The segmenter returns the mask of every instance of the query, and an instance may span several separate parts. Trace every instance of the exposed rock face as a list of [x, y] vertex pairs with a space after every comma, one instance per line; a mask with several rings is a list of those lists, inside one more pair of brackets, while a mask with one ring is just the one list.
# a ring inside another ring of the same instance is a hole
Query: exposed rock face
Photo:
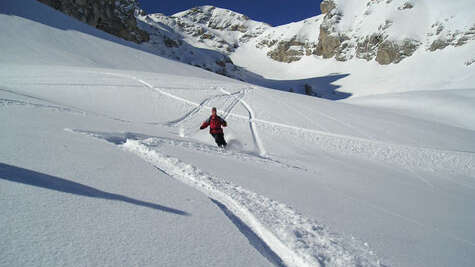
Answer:
[[450, 44], [447, 40], [441, 39], [436, 39], [431, 45], [429, 49], [431, 51], [435, 51], [440, 49], [440, 50], [445, 48], [446, 47]]
[[271, 47], [275, 45], [278, 41], [279, 40], [271, 39], [264, 39], [262, 40], [258, 43], [256, 44], [256, 48], [260, 48], [258, 49], [265, 47]]
[[[327, 58], [334, 58], [340, 61], [346, 61], [356, 57], [369, 61], [375, 59], [379, 63], [384, 65], [399, 62], [403, 59], [412, 55], [420, 45], [419, 41], [407, 39], [400, 41], [384, 41], [389, 38], [386, 30], [391, 27], [393, 22], [389, 20], [382, 21], [376, 32], [364, 35], [359, 35], [351, 30], [351, 28], [347, 31], [341, 31], [338, 26], [344, 16], [345, 16], [333, 0], [324, 0], [321, 4], [321, 11], [325, 15], [322, 23], [320, 27], [317, 49], [315, 54]], [[372, 5], [377, 5], [380, 1], [367, 2], [367, 9], [363, 16], [371, 15]], [[410, 9], [414, 7], [411, 3], [407, 2], [400, 9]]]
[[302, 21], [285, 25], [269, 28], [260, 35], [255, 38], [249, 43], [254, 47], [265, 52], [267, 56], [276, 61], [286, 63], [290, 63], [298, 61], [304, 57], [316, 54], [318, 39], [318, 31], [314, 30], [319, 28], [324, 16], [320, 15]]
[[398, 8], [400, 10], [408, 9], [412, 9], [414, 6], [413, 4], [409, 2], [406, 2], [403, 4], [404, 5]]
[[140, 43], [148, 41], [149, 37], [148, 33], [138, 28], [135, 13], [139, 8], [134, 0], [49, 0], [38, 0], [38, 1], [46, 4], [66, 14], [104, 31], [129, 41]]
[[384, 38], [382, 35], [377, 34], [373, 34], [373, 35], [365, 37], [363, 40], [357, 43], [356, 53], [356, 57], [359, 58], [369, 61], [375, 58], [379, 45], [383, 42]]
[[211, 6], [205, 6], [193, 8], [184, 12], [178, 16], [173, 16], [176, 18], [182, 18], [197, 24], [202, 24], [212, 29], [218, 30], [233, 31], [238, 31], [244, 33], [248, 31], [248, 27], [245, 23], [250, 20], [249, 18], [241, 14], [236, 13], [229, 10], [219, 9], [215, 7]]
[[340, 50], [342, 42], [342, 41], [346, 38], [338, 33], [330, 33], [326, 27], [325, 26], [321, 26], [318, 44], [317, 43], [317, 48], [315, 52], [316, 55], [320, 55], [324, 58], [331, 58], [335, 56]]
[[320, 6], [321, 12], [322, 14], [326, 14], [332, 10], [336, 7], [335, 3], [331, 0], [325, 0], [321, 2]]
[[[289, 63], [297, 61], [301, 59], [305, 55], [311, 55], [315, 49], [315, 44], [305, 43], [298, 41], [295, 37], [288, 41], [281, 41], [277, 43], [277, 47], [273, 50], [267, 53], [268, 56], [277, 61], [282, 62]], [[270, 48], [275, 44], [276, 40], [273, 40], [269, 42], [264, 42], [264, 44], [268, 44]]]
[[153, 14], [149, 16], [153, 19], [157, 20], [172, 28], [177, 32], [190, 36], [196, 37], [198, 41], [207, 45], [214, 49], [226, 54], [231, 53], [242, 44], [260, 35], [266, 29], [271, 27], [267, 24], [250, 20], [247, 16], [228, 10], [210, 6], [201, 6], [181, 12], [169, 17], [159, 14]]
[[91, 25], [127, 40], [144, 44], [160, 55], [230, 76], [238, 69], [228, 57], [240, 47], [258, 49], [275, 61], [290, 63], [298, 61], [307, 56], [317, 55], [326, 58], [334, 58], [339, 61], [346, 61], [355, 58], [378, 62], [383, 65], [401, 62], [405, 58], [411, 56], [420, 46], [429, 51], [441, 50], [449, 46], [461, 46], [475, 39], [475, 24], [461, 29], [451, 29], [451, 17], [429, 23], [430, 31], [422, 37], [410, 35], [412, 39], [402, 39], [397, 29], [401, 24], [399, 18], [408, 18], [418, 15], [419, 3], [413, 0], [363, 0], [351, 9], [345, 7], [351, 0], [323, 0], [320, 5], [322, 14], [299, 22], [273, 27], [265, 23], [254, 21], [244, 15], [228, 10], [211, 6], [203, 6], [190, 9], [171, 16], [160, 14], [142, 14], [135, 0], [38, 0]]
[[[220, 74], [234, 78], [239, 79], [241, 69], [234, 65], [229, 56], [224, 53], [212, 49], [200, 48], [195, 43], [203, 44], [206, 42], [216, 42], [217, 46], [221, 45], [221, 40], [201, 25], [196, 25], [169, 17], [162, 14], [151, 14], [153, 15], [137, 14], [138, 26], [149, 34], [150, 38], [149, 42], [144, 43], [143, 46], [147, 47], [156, 54], [168, 58], [172, 59]], [[182, 27], [190, 30], [189, 35], [175, 29], [182, 29]], [[190, 38], [195, 41], [194, 45], [190, 44]], [[177, 25], [179, 22], [181, 26]]]
[[321, 56], [324, 58], [330, 58], [335, 57], [337, 60], [344, 61], [346, 60], [344, 55], [342, 55], [342, 51], [349, 46], [345, 41], [349, 39], [344, 33], [338, 32], [335, 30], [335, 26], [339, 21], [342, 15], [342, 14], [337, 8], [335, 3], [331, 0], [326, 0], [321, 3], [322, 14], [326, 14], [322, 23], [320, 27], [320, 35], [319, 33], [317, 48], [314, 54]]
[[406, 39], [400, 43], [393, 41], [385, 41], [379, 45], [377, 53], [376, 60], [379, 64], [385, 65], [393, 63], [399, 63], [403, 59], [410, 56], [418, 49], [419, 43], [409, 39]]
[[456, 47], [461, 46], [467, 43], [468, 41], [475, 40], [475, 25], [471, 26], [467, 31], [463, 32], [459, 31], [455, 32], [451, 32], [444, 28], [442, 24], [438, 23], [432, 25], [433, 30], [434, 28], [436, 32], [428, 35], [437, 37], [429, 46], [428, 50], [431, 51], [441, 50], [449, 46], [453, 46]]

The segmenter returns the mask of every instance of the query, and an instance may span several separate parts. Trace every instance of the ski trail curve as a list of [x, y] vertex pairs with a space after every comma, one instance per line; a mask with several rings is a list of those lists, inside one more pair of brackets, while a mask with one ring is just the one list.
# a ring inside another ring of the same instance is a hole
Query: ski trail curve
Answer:
[[[255, 114], [253, 110], [247, 102], [243, 100], [244, 97], [243, 95], [243, 98], [240, 98], [239, 101], [248, 112], [249, 115], [248, 119], [252, 136], [253, 137], [253, 141], [257, 149], [259, 154], [262, 158], [266, 156], [266, 151], [259, 136], [259, 135], [255, 122], [254, 123], [255, 118]], [[233, 95], [231, 93], [222, 88], [221, 87], [221, 91], [229, 95]], [[242, 92], [246, 93], [246, 89]]]
[[224, 110], [223, 117], [223, 119], [227, 119], [227, 118], [231, 113], [232, 111], [235, 107], [245, 95], [245, 90], [240, 90], [242, 91], [236, 92], [237, 96], [232, 98], [234, 99], [232, 101]]
[[330, 132], [330, 130], [320, 124], [316, 124], [315, 121], [315, 119], [312, 119], [307, 115], [305, 113], [294, 107], [293, 107], [284, 101], [282, 101], [278, 98], [269, 94], [269, 98], [273, 98], [272, 99], [280, 104], [285, 106], [289, 108], [289, 110], [291, 110], [296, 113], [303, 118], [304, 118], [310, 123], [317, 127], [322, 129], [323, 131]]
[[55, 111], [62, 112], [67, 112], [76, 114], [84, 116], [86, 115], [86, 112], [76, 109], [63, 106], [52, 105], [48, 104], [44, 104], [27, 101], [17, 100], [16, 99], [0, 98], [0, 107], [3, 106], [8, 106], [13, 105], [30, 107], [37, 108], [42, 108]]
[[[448, 150], [433, 148], [418, 146], [408, 145], [404, 145], [376, 140], [364, 138], [329, 132], [314, 129], [310, 129], [292, 125], [260, 119], [254, 118], [253, 121], [262, 124], [268, 125], [274, 127], [278, 127], [299, 132], [307, 133], [329, 137], [333, 137], [351, 140], [371, 143], [383, 145], [383, 144], [404, 146], [405, 147], [411, 147], [417, 149], [429, 149], [447, 152], [464, 153], [471, 154], [475, 154], [475, 151], [466, 151]], [[159, 88], [153, 86], [149, 83], [143, 80], [133, 76], [129, 76], [121, 74], [102, 72], [98, 73], [114, 76], [128, 79], [132, 79], [157, 92], [164, 95], [174, 99], [188, 104], [196, 107], [200, 105], [200, 104], [164, 91]], [[230, 113], [229, 115], [237, 118], [244, 119], [248, 120], [250, 118], [243, 115]]]
[[[240, 91], [230, 95], [226, 94], [220, 94], [211, 96], [206, 98], [196, 107], [181, 117], [175, 120], [173, 120], [167, 123], [167, 125], [172, 126], [178, 126], [178, 125], [190, 120], [198, 114], [204, 107], [211, 108], [211, 107], [206, 106], [210, 101], [224, 97], [227, 97], [224, 106], [223, 114], [224, 120], [234, 108], [238, 102], [240, 97], [241, 99], [242, 97], [242, 91]], [[228, 106], [227, 103], [229, 98], [233, 99], [231, 103]], [[233, 96], [238, 95], [238, 98]]]
[[141, 140], [131, 139], [123, 135], [110, 135], [92, 134], [87, 132], [73, 131], [77, 133], [84, 134], [107, 141], [126, 151], [130, 152], [141, 158], [169, 176], [200, 191], [210, 198], [222, 204], [224, 208], [237, 218], [263, 242], [267, 245], [271, 252], [275, 253], [285, 266], [315, 266], [383, 266], [377, 256], [370, 250], [366, 244], [351, 237], [345, 237], [329, 231], [325, 226], [305, 217], [286, 205], [253, 192], [226, 180], [206, 173], [195, 166], [188, 164], [177, 158], [166, 155], [147, 144], [148, 140]]
[[320, 266], [317, 260], [310, 264], [297, 255], [291, 250], [279, 239], [268, 230], [268, 228], [264, 227], [250, 211], [242, 206], [249, 202], [254, 202], [252, 199], [256, 197], [243, 189], [227, 182], [208, 175], [199, 169], [191, 165], [187, 164], [176, 158], [169, 157], [147, 147], [142, 144], [138, 141], [130, 140], [126, 140], [122, 147], [123, 149], [135, 154], [159, 169], [171, 177], [197, 189], [211, 198], [217, 200], [247, 225], [284, 261], [287, 266]]
[[369, 134], [364, 133], [360, 130], [355, 127], [349, 123], [347, 123], [332, 116], [327, 114], [327, 113], [318, 110], [314, 110], [322, 116], [337, 123], [354, 131], [357, 132], [362, 136], [369, 139], [370, 140], [378, 140], [372, 136], [368, 135]]
[[[307, 139], [315, 144], [320, 148], [326, 151], [353, 155], [367, 159], [387, 162], [409, 170], [420, 169], [432, 172], [441, 172], [466, 175], [470, 177], [475, 177], [475, 152], [469, 151], [459, 151], [400, 144], [380, 141], [311, 129], [255, 118], [254, 110], [242, 99], [238, 100], [248, 112], [248, 116], [231, 113], [228, 115], [248, 121], [256, 148], [261, 156], [266, 154], [256, 127], [257, 122], [262, 127], [273, 132], [274, 128], [281, 130], [287, 130], [289, 134], [296, 135]], [[137, 81], [150, 89], [174, 99], [191, 105], [197, 107], [199, 104], [181, 97], [177, 96], [155, 87], [147, 82], [132, 76], [100, 72], [103, 74], [116, 76]], [[222, 89], [223, 92], [230, 93]]]
[[11, 105], [25, 106], [39, 108], [43, 108], [63, 112], [68, 112], [84, 116], [88, 115], [92, 115], [105, 118], [112, 120], [118, 121], [124, 123], [131, 123], [131, 121], [119, 118], [96, 112], [75, 107], [75, 106], [63, 104], [61, 103], [44, 98], [42, 98], [24, 93], [23, 92], [6, 89], [0, 88], [0, 91], [19, 96], [47, 103], [50, 104], [39, 103], [21, 100], [13, 99], [9, 99], [3, 98], [0, 102], [4, 107]]
[[[260, 156], [265, 157], [266, 153], [261, 140], [258, 133], [255, 123], [255, 115], [253, 109], [240, 97], [239, 101], [244, 107], [248, 112], [249, 115], [247, 119], [248, 119], [254, 143], [257, 149]], [[177, 100], [187, 103], [196, 107], [200, 107], [200, 105], [194, 102], [178, 96], [172, 94], [164, 91], [139, 78], [131, 76], [121, 75], [113, 73], [102, 73], [106, 74], [135, 80], [144, 85], [150, 89], [158, 92], [165, 95]], [[222, 88], [221, 89], [222, 92], [228, 95], [233, 95]], [[245, 117], [243, 116], [235, 115], [238, 117]]]

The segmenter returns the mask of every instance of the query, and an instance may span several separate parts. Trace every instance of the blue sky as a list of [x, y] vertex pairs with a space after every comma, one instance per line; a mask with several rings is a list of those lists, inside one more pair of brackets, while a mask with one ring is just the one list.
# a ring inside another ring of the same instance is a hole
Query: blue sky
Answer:
[[211, 5], [228, 9], [241, 13], [255, 20], [265, 22], [275, 26], [305, 19], [320, 14], [320, 9], [319, 7], [321, 0], [223, 0], [219, 1], [207, 0], [138, 0], [142, 9], [149, 13], [162, 13], [169, 15], [197, 6], [206, 5]]

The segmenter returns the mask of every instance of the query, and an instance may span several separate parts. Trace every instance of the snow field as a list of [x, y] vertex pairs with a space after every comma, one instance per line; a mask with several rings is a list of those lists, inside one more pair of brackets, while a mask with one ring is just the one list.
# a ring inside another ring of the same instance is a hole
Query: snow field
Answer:
[[363, 244], [356, 241], [346, 244], [338, 235], [327, 232], [324, 227], [304, 217], [285, 205], [256, 194], [222, 179], [207, 175], [200, 169], [185, 163], [176, 158], [166, 156], [155, 150], [150, 149], [140, 141], [128, 139], [121, 147], [126, 150], [132, 152], [171, 176], [201, 191], [210, 197], [222, 203], [244, 222], [276, 252], [287, 266], [316, 266], [320, 264], [327, 266], [379, 266], [379, 262], [375, 257]]
[[[475, 251], [474, 213], [475, 203], [474, 161], [475, 137], [469, 111], [459, 104], [471, 107], [470, 89], [460, 91], [453, 88], [468, 88], [474, 77], [469, 66], [463, 64], [474, 43], [433, 53], [442, 61], [453, 67], [440, 74], [440, 66], [421, 52], [397, 65], [385, 67], [357, 60], [345, 63], [313, 61], [312, 55], [289, 68], [259, 60], [259, 52], [249, 63], [263, 71], [296, 79], [339, 71], [341, 79], [330, 83], [361, 95], [418, 89], [418, 94], [402, 94], [396, 97], [407, 106], [389, 101], [382, 107], [361, 98], [353, 103], [332, 102], [268, 89], [236, 81], [148, 53], [141, 47], [125, 42], [89, 27], [32, 0], [5, 1], [0, 6], [0, 28], [6, 38], [0, 39], [0, 46], [6, 55], [0, 59], [0, 117], [5, 126], [0, 133], [0, 184], [2, 211], [1, 224], [6, 226], [0, 237], [1, 265], [11, 266], [39, 262], [47, 266], [70, 265], [82, 259], [87, 265], [202, 266], [302, 265], [319, 266], [473, 266]], [[212, 105], [231, 123], [225, 132], [230, 144], [230, 150], [218, 150], [207, 132], [198, 130], [201, 121], [208, 117]], [[433, 99], [446, 99], [457, 94], [452, 101], [442, 102], [451, 112], [438, 107], [426, 113], [417, 104], [420, 99], [431, 98], [425, 105], [438, 105]], [[448, 89], [434, 98], [433, 90]], [[459, 121], [443, 123], [457, 116]]]

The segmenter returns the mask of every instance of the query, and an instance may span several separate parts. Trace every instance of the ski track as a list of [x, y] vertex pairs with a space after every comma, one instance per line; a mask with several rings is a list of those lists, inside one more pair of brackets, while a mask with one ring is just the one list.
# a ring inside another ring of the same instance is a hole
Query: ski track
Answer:
[[0, 88], [0, 91], [7, 92], [7, 93], [36, 100], [50, 103], [53, 105], [35, 103], [27, 101], [23, 101], [14, 99], [2, 99], [1, 103], [5, 106], [11, 105], [15, 105], [28, 106], [38, 108], [44, 108], [57, 111], [66, 112], [70, 112], [74, 114], [85, 116], [88, 115], [92, 115], [105, 118], [112, 120], [118, 121], [124, 123], [132, 123], [132, 121], [126, 120], [95, 112], [84, 110], [73, 106], [69, 106], [46, 99], [30, 95], [20, 92], [12, 90]]
[[[357, 156], [361, 158], [377, 161], [383, 161], [397, 165], [407, 170], [421, 169], [426, 171], [435, 172], [442, 172], [454, 174], [460, 174], [475, 178], [474, 152], [456, 151], [396, 144], [356, 137], [326, 132], [289, 125], [255, 118], [254, 110], [242, 99], [240, 99], [241, 104], [247, 109], [249, 116], [230, 113], [229, 116], [231, 116], [249, 121], [251, 131], [255, 144], [258, 149], [261, 156], [265, 155], [265, 151], [263, 147], [258, 134], [256, 124], [269, 131], [273, 134], [280, 134], [284, 128], [288, 134], [296, 135], [310, 141], [315, 145], [328, 152], [348, 154]], [[199, 104], [163, 91], [142, 80], [132, 77], [121, 75], [117, 76], [136, 80], [148, 87], [175, 99], [189, 104], [195, 106], [199, 106]], [[226, 90], [220, 89], [224, 92], [230, 94]]]
[[317, 109], [317, 113], [324, 117], [342, 125], [360, 134], [360, 135], [365, 137], [371, 140], [376, 140], [376, 138], [364, 133], [352, 125], [336, 118], [321, 111], [318, 111]]
[[327, 132], [331, 131], [320, 124], [315, 123], [315, 119], [312, 119], [303, 112], [296, 108], [291, 106], [287, 103], [285, 101], [281, 101], [280, 99], [269, 94], [268, 98], [269, 97], [273, 99], [273, 101], [279, 102], [279, 104], [283, 105], [288, 107], [291, 111], [296, 113], [303, 118], [304, 118], [311, 124], [322, 129], [322, 130]]
[[191, 119], [198, 113], [202, 110], [203, 106], [213, 99], [216, 98], [220, 97], [222, 95], [216, 95], [207, 98], [201, 102], [198, 106], [194, 108], [183, 116], [182, 117], [175, 120], [171, 121], [166, 124], [169, 126], [178, 126], [178, 125], [187, 121]]
[[431, 148], [418, 147], [406, 145], [386, 143], [382, 142], [333, 134], [323, 134], [315, 130], [302, 129], [286, 125], [279, 127], [274, 127], [277, 123], [267, 122], [260, 124], [262, 129], [267, 129], [274, 135], [282, 134], [285, 130], [290, 134], [295, 134], [311, 143], [324, 151], [355, 156], [364, 159], [389, 163], [410, 171], [417, 169], [432, 172], [439, 172], [451, 174], [459, 174], [471, 177], [475, 177], [475, 153], [469, 152], [453, 151]]
[[[289, 125], [255, 118], [254, 112], [243, 99], [246, 90], [241, 90], [241, 96], [238, 91], [234, 96], [239, 95], [233, 101], [238, 100], [248, 110], [249, 116], [230, 113], [235, 105], [229, 106], [226, 116], [232, 116], [249, 122], [255, 144], [261, 155], [265, 152], [259, 138], [256, 125], [260, 126], [262, 130], [270, 131], [271, 135], [289, 134], [301, 137], [327, 152], [353, 155], [362, 158], [394, 164], [413, 173], [418, 169], [431, 172], [439, 172], [453, 174], [459, 174], [475, 178], [474, 153], [469, 152], [446, 150], [387, 143], [380, 141], [336, 134], [298, 127]], [[75, 111], [79, 114], [90, 114], [127, 123], [131, 122], [129, 121], [93, 112], [85, 111], [72, 107], [67, 107], [45, 99], [6, 89], [0, 89], [1, 91], [50, 103], [55, 105], [46, 105], [17, 100], [7, 99], [2, 100], [3, 105], [21, 105], [47, 108], [62, 111]], [[112, 73], [101, 73], [128, 79], [132, 79], [153, 90], [172, 98], [196, 107], [201, 105], [192, 101], [179, 97], [155, 87], [143, 80], [133, 77]], [[469, 185], [450, 179], [446, 180], [461, 186], [470, 187]], [[431, 182], [422, 177], [417, 176], [422, 182], [430, 186]], [[220, 89], [228, 94], [226, 90]]]
[[[65, 129], [69, 131], [95, 137], [117, 145], [121, 148], [138, 156], [172, 178], [176, 179], [200, 191], [206, 195], [215, 203], [222, 205], [221, 209], [225, 212], [229, 212], [241, 222], [270, 249], [272, 253], [266, 253], [266, 258], [275, 264], [281, 260], [284, 266], [382, 266], [376, 255], [370, 250], [366, 244], [353, 238], [347, 238], [331, 232], [325, 227], [305, 217], [286, 205], [250, 191], [224, 179], [210, 175], [196, 167], [173, 157], [160, 153], [154, 144], [157, 140], [151, 138], [143, 140], [129, 139], [135, 137], [122, 134], [107, 134]], [[268, 256], [275, 254], [278, 258], [269, 259]]]
[[[266, 155], [266, 151], [260, 138], [259, 135], [257, 128], [254, 121], [255, 119], [255, 115], [254, 111], [248, 103], [241, 98], [239, 101], [242, 105], [248, 112], [249, 116], [248, 119], [250, 127], [250, 129], [253, 139], [255, 146], [258, 150], [258, 152], [261, 157], [265, 157]], [[229, 95], [231, 95], [231, 93], [222, 88], [221, 87], [221, 91]], [[246, 90], [243, 91], [246, 92]]]
[[[268, 166], [269, 164], [276, 165], [283, 168], [291, 168], [307, 172], [311, 172], [315, 175], [319, 175], [316, 171], [304, 168], [290, 165], [273, 160], [259, 157], [255, 155], [244, 153], [239, 153], [227, 151], [219, 151], [216, 147], [183, 140], [160, 137], [154, 137], [141, 134], [131, 133], [111, 133], [95, 132], [80, 130], [74, 130], [64, 129], [70, 132], [83, 134], [108, 141], [115, 144], [122, 145], [128, 140], [138, 141], [149, 149], [157, 150], [164, 144], [178, 146], [220, 156], [230, 156], [238, 160], [245, 160], [255, 162]], [[474, 243], [455, 234], [441, 230], [436, 226], [432, 225], [428, 225], [418, 220], [401, 214], [383, 207], [377, 204], [348, 194], [338, 190], [324, 181], [320, 181], [320, 187], [360, 205], [386, 214], [405, 221], [412, 224], [425, 228], [445, 236], [451, 239], [475, 247]], [[435, 187], [427, 181], [425, 182], [422, 180], [431, 190], [435, 190]], [[412, 171], [408, 172], [413, 175], [420, 175]], [[416, 178], [426, 180], [422, 177], [416, 177]], [[333, 159], [339, 161], [343, 161], [340, 159]], [[332, 158], [329, 153], [327, 156]], [[388, 167], [393, 167], [389, 165]]]
[[[418, 169], [431, 172], [439, 172], [451, 174], [459, 174], [471, 177], [475, 177], [475, 153], [462, 151], [447, 150], [389, 143], [380, 141], [332, 133], [289, 125], [255, 118], [254, 112], [244, 100], [240, 99], [241, 104], [248, 110], [249, 116], [240, 115], [229, 112], [228, 116], [230, 116], [248, 121], [254, 138], [257, 132], [256, 125], [260, 126], [261, 130], [267, 130], [273, 135], [278, 135], [283, 133], [297, 136], [304, 139], [323, 150], [328, 152], [352, 155], [365, 159], [369, 159], [375, 161], [383, 161], [390, 164], [394, 164], [402, 168], [412, 172]], [[200, 104], [194, 102], [172, 94], [155, 87], [145, 81], [132, 76], [105, 72], [99, 73], [134, 80], [148, 88], [166, 96], [193, 106], [198, 107]], [[48, 100], [5, 89], [0, 90], [10, 93], [56, 104]], [[82, 112], [108, 118], [126, 123], [131, 123], [122, 119], [92, 112], [87, 112], [77, 109]], [[261, 155], [264, 150], [259, 138], [255, 138], [255, 144], [257, 148], [262, 147], [259, 151]], [[462, 186], [469, 187], [463, 183], [447, 179]], [[422, 177], [421, 181], [427, 184], [427, 180]]]
[[[104, 74], [116, 76], [124, 78], [127, 78], [135, 80], [141, 83], [150, 89], [153, 90], [177, 100], [187, 103], [194, 106], [198, 108], [191, 111], [191, 112], [187, 117], [185, 114], [184, 120], [190, 116], [197, 113], [206, 102], [210, 100], [206, 99], [200, 104], [194, 102], [172, 94], [164, 91], [159, 88], [155, 87], [149, 83], [143, 80], [133, 76], [122, 75], [113, 73], [106, 73], [108, 72], [102, 74]], [[239, 101], [245, 108], [248, 112], [249, 115], [247, 119], [248, 119], [253, 139], [255, 145], [258, 150], [260, 156], [265, 157], [266, 153], [263, 145], [258, 133], [255, 123], [255, 114], [253, 110], [247, 102], [246, 102], [240, 97]], [[232, 96], [232, 94], [221, 88], [221, 91], [228, 95]], [[231, 113], [230, 112], [228, 115], [237, 116]]]
[[278, 167], [288, 168], [301, 170], [308, 171], [308, 170], [302, 167], [281, 162], [277, 160], [267, 157], [263, 157], [256, 155], [251, 152], [240, 152], [229, 150], [222, 150], [215, 146], [187, 141], [180, 140], [160, 137], [148, 137], [139, 139], [148, 139], [143, 142], [146, 142], [147, 146], [153, 147], [157, 147], [164, 144], [174, 146], [178, 146], [183, 148], [210, 154], [221, 156], [230, 157], [242, 161], [247, 161], [256, 162], [274, 165]]
[[[232, 102], [224, 109], [223, 118], [223, 119], [227, 119], [227, 118], [231, 113], [232, 111], [235, 107], [245, 95], [246, 91], [245, 90], [241, 90], [240, 92], [239, 90], [239, 95], [236, 97], [234, 97], [232, 98]], [[230, 94], [232, 95], [234, 96], [234, 94]], [[230, 98], [226, 99], [229, 100], [229, 99]]]
[[226, 99], [224, 105], [224, 119], [226, 118], [233, 109], [237, 103], [237, 99], [239, 98], [234, 98], [232, 103], [228, 105], [227, 106], [227, 102], [229, 98], [229, 96], [233, 97], [236, 95], [242, 95], [241, 91], [229, 95], [227, 94], [221, 94], [208, 97], [203, 100], [198, 106], [194, 108], [183, 116], [181, 118], [168, 122], [167, 125], [172, 126], [177, 126], [180, 124], [192, 119], [194, 117], [205, 107], [209, 109], [211, 109], [211, 107], [207, 106], [208, 103], [213, 100], [221, 98], [226, 97]]
[[158, 148], [164, 145], [179, 147], [186, 149], [220, 157], [229, 157], [241, 161], [246, 161], [255, 163], [264, 164], [263, 166], [267, 166], [271, 165], [282, 168], [298, 170], [309, 172], [310, 170], [304, 167], [290, 164], [268, 157], [260, 157], [252, 152], [227, 150], [222, 150], [218, 147], [202, 143], [180, 139], [176, 139], [164, 137], [153, 136], [137, 133], [126, 132], [122, 133], [114, 133], [90, 131], [75, 129], [64, 129], [68, 132], [79, 133], [106, 140], [113, 143], [117, 140], [127, 139], [134, 140], [138, 140], [142, 142], [150, 148]]
[[71, 108], [58, 106], [54, 105], [50, 105], [35, 103], [27, 101], [24, 101], [12, 99], [0, 98], [0, 105], [7, 106], [14, 105], [31, 107], [36, 108], [43, 108], [55, 111], [62, 112], [68, 112], [73, 113], [79, 115], [86, 115], [86, 113], [81, 111], [76, 110]]
[[[170, 176], [198, 189], [220, 203], [241, 220], [260, 238], [289, 266], [315, 265], [334, 266], [365, 266], [380, 265], [374, 254], [364, 246], [354, 240], [350, 242], [337, 235], [330, 233], [322, 226], [305, 218], [286, 206], [242, 188], [224, 180], [204, 173], [196, 167], [185, 163], [178, 159], [164, 155], [152, 149], [159, 142], [166, 140], [149, 138], [145, 140], [125, 140], [120, 146], [144, 159]], [[260, 147], [256, 124], [277, 134], [283, 131], [287, 131], [313, 141], [325, 151], [357, 155], [361, 157], [395, 164], [408, 170], [429, 187], [434, 187], [428, 180], [416, 173], [416, 169], [434, 172], [446, 172], [474, 176], [474, 152], [454, 151], [395, 144], [314, 130], [258, 119], [250, 106], [243, 99], [247, 90], [242, 90], [232, 94], [221, 88], [221, 92], [234, 97], [231, 103], [225, 110], [227, 116], [231, 116], [249, 121], [251, 131], [255, 140], [256, 147]], [[0, 104], [29, 106], [67, 112], [76, 112], [83, 115], [88, 114], [79, 109], [1, 98]], [[137, 81], [149, 88], [169, 97], [197, 107], [201, 105], [156, 88], [142, 80], [132, 77]], [[370, 203], [360, 203], [423, 227], [429, 227], [420, 222]], [[239, 101], [248, 112], [249, 117], [231, 113], [234, 107]], [[443, 232], [432, 225], [433, 230], [474, 247], [472, 242], [452, 234]], [[52, 103], [51, 101], [9, 90], [0, 89], [6, 92]], [[266, 162], [281, 163], [264, 157], [254, 157]], [[90, 114], [127, 122], [123, 120], [92, 112]], [[190, 146], [192, 142], [179, 144], [184, 147]], [[327, 185], [326, 189], [342, 194]], [[126, 76], [107, 73], [121, 77], [130, 78]], [[203, 100], [201, 107], [208, 102]], [[236, 154], [228, 153], [232, 156], [236, 158]], [[184, 119], [194, 114], [188, 114]], [[169, 140], [170, 145], [174, 142]], [[114, 141], [107, 141], [119, 144]]]
[[[280, 134], [285, 130], [287, 134], [296, 135], [310, 141], [321, 149], [328, 152], [352, 155], [365, 159], [369, 159], [375, 161], [382, 161], [393, 164], [410, 171], [417, 169], [432, 172], [441, 172], [453, 174], [460, 174], [475, 178], [474, 152], [469, 152], [437, 149], [389, 143], [380, 141], [310, 129], [259, 119], [255, 118], [254, 112], [248, 104], [242, 99], [240, 99], [241, 104], [247, 109], [249, 116], [230, 113], [229, 116], [246, 120], [249, 122], [255, 144], [261, 154], [265, 152], [256, 130], [256, 124], [269, 131], [274, 135]], [[156, 87], [145, 81], [132, 76], [105, 72], [101, 72], [102, 74], [111, 75], [128, 79], [132, 79], [137, 81], [150, 89], [198, 108], [199, 104], [164, 91]], [[222, 92], [228, 92], [222, 88]]]

